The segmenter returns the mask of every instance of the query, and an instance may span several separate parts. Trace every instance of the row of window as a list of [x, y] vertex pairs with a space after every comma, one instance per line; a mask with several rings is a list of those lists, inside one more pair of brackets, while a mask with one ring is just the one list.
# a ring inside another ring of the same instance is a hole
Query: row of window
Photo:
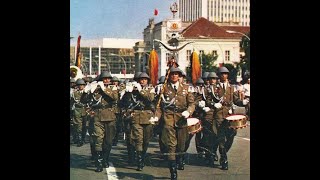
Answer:
[[[225, 61], [230, 61], [230, 52], [231, 51], [227, 50], [225, 52]], [[191, 50], [187, 50], [186, 53], [186, 58], [188, 61], [191, 57], [191, 53], [192, 54]], [[210, 53], [215, 56], [216, 56], [218, 55], [217, 50], [214, 50]], [[199, 50], [199, 55], [200, 55], [204, 54], [204, 50]], [[167, 59], [168, 61], [168, 56]]]

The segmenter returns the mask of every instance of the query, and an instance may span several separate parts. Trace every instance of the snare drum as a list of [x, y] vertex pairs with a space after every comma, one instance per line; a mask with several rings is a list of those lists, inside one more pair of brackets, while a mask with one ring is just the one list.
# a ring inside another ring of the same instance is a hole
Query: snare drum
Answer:
[[228, 116], [226, 118], [227, 122], [228, 120], [229, 128], [236, 129], [247, 127], [247, 116], [239, 114], [236, 114]]
[[194, 134], [200, 132], [202, 130], [201, 121], [200, 123], [199, 119], [195, 118], [187, 118], [187, 123], [188, 127], [187, 127], [189, 134]]

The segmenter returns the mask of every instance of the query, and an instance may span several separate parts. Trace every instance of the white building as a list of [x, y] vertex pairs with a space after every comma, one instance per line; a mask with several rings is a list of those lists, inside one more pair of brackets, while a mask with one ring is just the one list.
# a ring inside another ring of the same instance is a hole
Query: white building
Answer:
[[250, 0], [177, 0], [178, 8], [178, 14], [179, 18], [183, 21], [194, 21], [201, 17], [203, 17], [213, 22], [218, 23], [230, 23], [242, 26], [250, 26]]
[[[81, 39], [80, 43], [81, 61], [81, 69], [84, 75], [94, 77], [99, 74], [103, 71], [110, 71], [113, 76], [117, 76], [119, 78], [133, 78], [135, 71], [135, 67], [134, 52], [133, 48], [138, 41], [142, 41], [142, 39], [132, 39], [110, 38], [102, 38], [100, 39]], [[76, 49], [77, 38], [73, 38], [70, 43], [70, 65], [73, 65], [75, 63], [76, 55]]]
[[[141, 41], [143, 40], [141, 39], [133, 39], [115, 38], [102, 38], [98, 39], [81, 39], [80, 43], [81, 47], [97, 47], [101, 46], [101, 48], [127, 48], [129, 49], [134, 47], [136, 42]], [[76, 46], [77, 40], [77, 38], [73, 38], [70, 43], [71, 46]]]
[[[182, 23], [182, 29], [179, 33], [179, 46], [191, 41], [195, 42], [187, 45], [181, 50], [176, 55], [179, 66], [179, 68], [186, 72], [186, 68], [190, 66], [190, 62], [189, 61], [191, 53], [195, 50], [198, 54], [203, 53], [207, 54], [210, 53], [214, 53], [218, 55], [217, 61], [215, 62], [217, 66], [221, 64], [227, 63], [232, 64], [240, 62], [240, 47], [241, 35], [237, 34], [232, 34], [225, 32], [228, 30], [228, 26], [221, 27], [212, 22], [211, 22], [204, 18], [199, 18], [198, 20], [192, 23]], [[159, 72], [158, 77], [165, 75], [167, 67], [167, 61], [172, 57], [172, 51], [167, 50], [164, 46], [157, 42], [154, 42], [153, 39], [155, 39], [168, 43], [166, 42], [172, 38], [167, 34], [171, 34], [167, 30], [167, 25], [168, 21], [163, 21], [156, 24], [150, 21], [148, 27], [144, 29], [144, 44], [140, 43], [139, 47], [136, 46], [135, 49], [136, 58], [146, 58], [140, 61], [146, 62], [148, 57], [144, 55], [149, 53], [152, 49], [153, 44], [159, 58]], [[249, 31], [249, 27], [246, 27], [246, 30]], [[236, 26], [232, 27], [236, 29]], [[144, 48], [144, 51], [141, 50]], [[137, 57], [137, 53], [139, 54]]]

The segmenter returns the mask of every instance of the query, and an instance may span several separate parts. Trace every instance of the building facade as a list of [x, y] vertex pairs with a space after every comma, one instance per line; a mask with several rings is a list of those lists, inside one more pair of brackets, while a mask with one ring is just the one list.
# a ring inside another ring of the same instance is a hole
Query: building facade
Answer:
[[216, 23], [227, 24], [227, 23], [242, 26], [250, 26], [250, 0], [178, 0], [178, 14], [179, 18], [183, 21], [194, 21], [201, 17], [203, 17], [211, 21]]
[[[103, 38], [96, 40], [81, 40], [80, 47], [81, 63], [81, 67], [82, 73], [86, 76], [90, 76], [94, 77], [104, 71], [110, 71], [112, 75], [114, 75], [120, 78], [132, 78], [135, 72], [135, 67], [134, 46], [136, 41], [141, 41], [141, 39], [130, 39], [108, 38]], [[76, 57], [76, 46], [73, 41], [70, 48], [70, 65], [74, 65]]]
[[[212, 22], [211, 22], [204, 18], [199, 18], [198, 20], [192, 23], [182, 23], [182, 29], [179, 33], [179, 46], [182, 45], [187, 44], [184, 48], [179, 51], [175, 55], [180, 68], [185, 72], [190, 65], [190, 57], [192, 52], [194, 51], [198, 54], [204, 53], [205, 54], [213, 53], [219, 57], [215, 63], [216, 66], [227, 63], [232, 64], [240, 62], [240, 46], [241, 36], [238, 34], [231, 34], [226, 32], [228, 26], [221, 27]], [[148, 71], [148, 66], [147, 61], [149, 52], [154, 48], [158, 54], [159, 62], [159, 72], [158, 77], [166, 75], [167, 65], [166, 67], [168, 61], [173, 55], [172, 51], [168, 50], [160, 43], [154, 39], [160, 40], [162, 42], [167, 43], [171, 39], [170, 34], [167, 30], [167, 25], [168, 21], [162, 21], [156, 24], [152, 20], [144, 31], [144, 43], [135, 46], [135, 56], [141, 59], [136, 62], [144, 62], [138, 66], [142, 69]], [[189, 42], [193, 42], [194, 43], [186, 44]], [[248, 32], [249, 28], [247, 28]]]

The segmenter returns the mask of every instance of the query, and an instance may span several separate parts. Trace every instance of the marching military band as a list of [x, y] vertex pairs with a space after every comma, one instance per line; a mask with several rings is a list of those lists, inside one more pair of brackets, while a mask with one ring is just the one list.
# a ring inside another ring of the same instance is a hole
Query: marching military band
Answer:
[[[250, 93], [239, 93], [239, 89], [232, 85], [228, 79], [229, 72], [226, 67], [220, 67], [218, 72], [204, 72], [202, 78], [198, 79], [195, 85], [186, 83], [183, 79], [183, 71], [176, 67], [171, 67], [168, 75], [159, 78], [159, 84], [154, 87], [150, 84], [150, 76], [144, 72], [138, 72], [132, 80], [120, 80], [113, 76], [108, 71], [103, 72], [95, 79], [82, 78], [76, 79], [70, 77], [70, 124], [73, 143], [80, 147], [85, 143], [85, 137], [89, 135], [92, 159], [95, 163], [97, 173], [109, 167], [109, 158], [112, 147], [117, 145], [119, 134], [124, 133], [129, 165], [137, 165], [137, 171], [142, 171], [149, 144], [154, 134], [159, 135], [159, 146], [161, 155], [168, 163], [171, 179], [178, 179], [178, 170], [185, 170], [185, 156], [193, 136], [195, 135], [196, 148], [199, 155], [203, 155], [208, 165], [214, 167], [215, 161], [219, 161], [222, 170], [228, 170], [228, 160], [227, 153], [232, 146], [233, 140], [238, 128], [230, 128], [226, 118], [234, 113], [235, 107], [248, 107]], [[243, 114], [248, 116], [247, 111]], [[220, 158], [217, 156], [219, 150]]]

